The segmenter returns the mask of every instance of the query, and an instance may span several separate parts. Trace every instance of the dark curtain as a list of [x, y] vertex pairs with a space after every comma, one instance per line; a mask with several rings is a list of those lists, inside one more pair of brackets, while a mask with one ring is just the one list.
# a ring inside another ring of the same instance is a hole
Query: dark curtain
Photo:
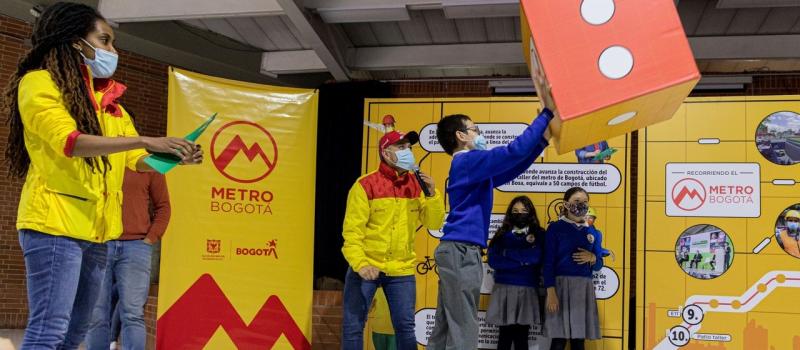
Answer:
[[320, 88], [319, 97], [317, 143], [314, 266], [315, 287], [319, 278], [328, 277], [344, 281], [344, 275], [348, 266], [341, 252], [343, 241], [341, 233], [348, 191], [361, 173], [362, 147], [364, 111], [364, 99], [390, 97], [389, 85], [375, 81], [326, 84]]

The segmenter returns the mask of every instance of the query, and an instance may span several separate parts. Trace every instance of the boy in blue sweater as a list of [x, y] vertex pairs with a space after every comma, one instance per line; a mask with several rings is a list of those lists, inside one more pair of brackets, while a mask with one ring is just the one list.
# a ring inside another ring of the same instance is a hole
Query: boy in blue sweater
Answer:
[[512, 180], [529, 168], [548, 144], [547, 126], [554, 115], [546, 107], [527, 129], [510, 144], [487, 150], [487, 144], [479, 129], [468, 116], [459, 114], [445, 117], [437, 125], [437, 138], [446, 153], [453, 156], [450, 169], [447, 190], [452, 205], [444, 227], [441, 241], [434, 254], [439, 270], [438, 302], [434, 328], [429, 339], [427, 349], [434, 350], [460, 350], [477, 348], [478, 336], [478, 324], [477, 309], [483, 276], [481, 249], [486, 248], [494, 188]]

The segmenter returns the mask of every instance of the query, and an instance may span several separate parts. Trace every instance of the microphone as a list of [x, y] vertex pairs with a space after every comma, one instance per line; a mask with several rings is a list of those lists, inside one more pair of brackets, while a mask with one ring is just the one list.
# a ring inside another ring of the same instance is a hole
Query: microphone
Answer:
[[423, 180], [420, 174], [420, 169], [418, 166], [414, 165], [412, 168], [412, 172], [413, 172], [418, 182], [418, 183], [426, 197], [429, 197], [433, 195], [430, 191], [426, 184]]

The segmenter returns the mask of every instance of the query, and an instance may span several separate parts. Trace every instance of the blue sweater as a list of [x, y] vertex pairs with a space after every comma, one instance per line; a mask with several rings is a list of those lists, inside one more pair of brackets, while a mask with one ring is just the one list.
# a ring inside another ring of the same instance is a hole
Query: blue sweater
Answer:
[[[543, 266], [542, 270], [544, 286], [546, 288], [555, 286], [556, 276], [575, 276], [592, 278], [592, 272], [602, 269], [603, 264], [601, 242], [602, 238], [595, 229], [583, 226], [579, 227], [563, 220], [559, 220], [550, 224], [545, 235], [545, 245]], [[595, 254], [597, 258], [595, 265], [575, 263], [571, 254], [578, 252], [578, 248], [582, 248]], [[593, 237], [594, 243], [590, 242], [589, 236]]]
[[487, 245], [490, 216], [493, 204], [493, 191], [495, 187], [500, 186], [516, 178], [531, 166], [549, 143], [543, 136], [553, 115], [548, 109], [544, 109], [528, 128], [508, 145], [496, 147], [490, 150], [473, 150], [454, 154], [450, 169], [447, 190], [450, 201], [450, 210], [445, 223], [441, 240], [471, 243], [485, 248]]
[[498, 283], [519, 286], [534, 287], [538, 286], [540, 273], [539, 274], [543, 244], [544, 232], [534, 232], [535, 239], [533, 244], [527, 242], [526, 238], [527, 234], [518, 234], [511, 232], [507, 232], [499, 236], [495, 236], [491, 245], [490, 245], [487, 253], [489, 266], [494, 270], [494, 282]]

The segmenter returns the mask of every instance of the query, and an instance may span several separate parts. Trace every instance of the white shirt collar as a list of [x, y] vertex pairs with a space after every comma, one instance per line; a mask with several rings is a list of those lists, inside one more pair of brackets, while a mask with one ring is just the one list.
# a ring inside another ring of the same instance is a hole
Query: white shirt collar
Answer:
[[525, 227], [521, 229], [515, 228], [517, 227], [512, 227], [512, 232], [516, 234], [527, 234], [529, 231], [529, 227]]
[[566, 222], [577, 226], [588, 227], [588, 225], [585, 221], [581, 223], [573, 221], [565, 216], [561, 216], [560, 215], [559, 220], [562, 220]]

